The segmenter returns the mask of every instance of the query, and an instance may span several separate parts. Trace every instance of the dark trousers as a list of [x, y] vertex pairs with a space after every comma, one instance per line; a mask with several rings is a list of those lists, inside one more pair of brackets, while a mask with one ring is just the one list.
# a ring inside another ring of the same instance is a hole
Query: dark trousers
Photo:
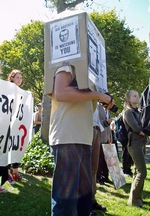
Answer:
[[35, 125], [33, 128], [34, 130], [35, 135], [40, 129], [41, 125]]
[[51, 216], [89, 216], [92, 206], [92, 180], [91, 163], [91, 159], [92, 147], [88, 145], [84, 144], [61, 144], [59, 145], [52, 146], [52, 154], [54, 155], [55, 167], [53, 176], [52, 191], [52, 211]]
[[99, 160], [99, 164], [97, 174], [97, 180], [99, 180], [99, 182], [102, 178], [103, 177], [106, 179], [108, 179], [108, 170], [107, 165], [105, 160], [104, 155], [103, 149], [101, 143], [100, 145], [100, 149]]
[[3, 185], [8, 179], [8, 167], [7, 166], [5, 167], [0, 167], [0, 176], [2, 177], [1, 180], [1, 185]]
[[128, 203], [129, 205], [142, 206], [142, 196], [144, 184], [145, 179], [147, 174], [145, 158], [145, 144], [143, 144], [140, 140], [139, 142], [135, 142], [130, 145], [132, 146], [128, 146], [128, 150], [134, 162], [135, 169], [134, 171], [132, 183], [130, 191], [129, 200], [128, 198]]
[[122, 145], [122, 168], [124, 173], [127, 174], [131, 174], [131, 166], [133, 165], [133, 161], [129, 153], [126, 145]]
[[100, 145], [100, 130], [99, 130], [95, 128], [93, 130], [93, 135], [92, 150], [92, 196], [93, 202], [95, 202], [96, 186], [97, 173], [99, 161]]

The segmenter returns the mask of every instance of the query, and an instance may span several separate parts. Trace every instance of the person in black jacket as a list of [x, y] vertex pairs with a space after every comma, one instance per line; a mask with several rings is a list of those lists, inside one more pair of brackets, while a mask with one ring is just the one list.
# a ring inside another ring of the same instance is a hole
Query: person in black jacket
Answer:
[[137, 107], [139, 103], [139, 96], [138, 92], [134, 90], [131, 90], [126, 93], [125, 97], [123, 115], [123, 120], [127, 131], [129, 131], [129, 126], [132, 130], [133, 131], [128, 133], [128, 146], [127, 144], [128, 151], [131, 156], [134, 163], [135, 168], [133, 176], [133, 179], [130, 191], [130, 193], [128, 201], [128, 205], [136, 206], [141, 208], [143, 204], [142, 194], [144, 185], [144, 181], [146, 177], [147, 173], [145, 159], [145, 146], [147, 142], [147, 138], [142, 130], [141, 123], [139, 120], [139, 113]]

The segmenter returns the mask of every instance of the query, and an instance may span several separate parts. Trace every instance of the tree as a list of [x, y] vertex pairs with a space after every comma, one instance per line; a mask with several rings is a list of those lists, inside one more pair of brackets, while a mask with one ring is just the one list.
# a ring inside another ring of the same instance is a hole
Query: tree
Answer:
[[0, 58], [2, 66], [2, 72], [1, 77], [6, 80], [7, 78], [8, 73], [13, 69], [19, 69], [23, 72], [25, 79], [25, 83], [23, 88], [32, 91], [34, 94], [34, 98], [35, 102], [39, 102], [42, 100], [43, 92], [44, 80], [43, 82], [44, 72], [44, 25], [42, 22], [38, 21], [31, 21], [31, 23], [27, 25], [22, 26], [22, 28], [17, 32], [12, 41], [5, 41], [1, 44], [0, 49]]
[[[140, 93], [142, 92], [148, 83], [148, 77], [147, 72], [150, 68], [150, 63], [147, 59], [148, 55], [148, 49], [145, 42], [141, 42], [133, 36], [131, 30], [126, 25], [124, 20], [119, 21], [114, 10], [106, 13], [102, 13], [94, 12], [90, 14], [91, 18], [103, 36], [105, 40], [107, 63], [108, 89], [113, 96], [117, 105], [120, 107], [119, 111], [122, 109], [123, 99], [125, 93], [127, 89], [136, 89]], [[16, 34], [12, 41], [4, 41], [0, 47], [0, 62], [2, 66], [3, 75], [0, 75], [3, 79], [6, 79], [9, 72], [15, 68], [22, 70], [25, 76], [25, 82], [24, 89], [30, 89], [34, 94], [35, 102], [41, 101], [43, 97], [43, 101], [42, 132], [42, 138], [48, 142], [48, 137], [51, 102], [50, 98], [45, 95], [43, 96], [43, 90], [44, 84], [43, 80], [44, 72], [44, 24], [39, 21], [31, 21], [31, 23], [23, 26]]]
[[119, 20], [114, 10], [102, 13], [94, 12], [89, 15], [101, 33], [105, 40], [106, 53], [107, 61], [107, 66], [108, 88], [109, 92], [113, 95], [116, 103], [119, 107], [119, 111], [121, 111], [123, 107], [123, 99], [125, 94], [128, 89], [135, 89], [140, 93], [142, 93], [148, 82], [147, 69], [148, 50], [146, 42], [141, 42], [136, 38], [132, 35], [132, 31], [126, 26], [125, 20]]
[[34, 100], [35, 104], [43, 99], [43, 108], [44, 108], [42, 116], [42, 136], [47, 142], [48, 140], [49, 122], [50, 114], [51, 100], [45, 94], [43, 97], [44, 79], [44, 23], [37, 21], [32, 21], [29, 24], [25, 25], [17, 32], [12, 41], [5, 41], [1, 44], [0, 49], [0, 62], [2, 66], [2, 71], [1, 78], [6, 80], [9, 72], [13, 69], [19, 69], [23, 72], [25, 79], [25, 83], [23, 88], [31, 91], [34, 95]]
[[81, 3], [85, 1], [86, 0], [45, 0], [46, 4], [46, 7], [48, 7], [48, 2], [51, 2], [53, 6], [57, 8], [57, 13], [59, 13], [63, 11], [67, 8], [72, 8], [76, 6], [76, 5]]

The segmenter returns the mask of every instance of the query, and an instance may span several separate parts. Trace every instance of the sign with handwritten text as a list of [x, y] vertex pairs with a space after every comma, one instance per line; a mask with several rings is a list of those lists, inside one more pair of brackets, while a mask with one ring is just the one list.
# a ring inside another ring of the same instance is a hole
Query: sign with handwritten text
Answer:
[[0, 80], [0, 166], [5, 166], [12, 163], [20, 163], [23, 157], [28, 144], [31, 140], [32, 136], [33, 116], [33, 98], [31, 92], [23, 90], [17, 86], [13, 83], [9, 82], [8, 81]]

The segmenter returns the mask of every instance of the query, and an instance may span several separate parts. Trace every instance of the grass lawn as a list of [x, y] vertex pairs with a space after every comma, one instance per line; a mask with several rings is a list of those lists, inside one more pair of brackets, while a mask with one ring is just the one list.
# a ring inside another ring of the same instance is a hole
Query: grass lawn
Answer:
[[[29, 181], [25, 182], [17, 182], [16, 185], [10, 185], [7, 183], [5, 183], [4, 188], [9, 192], [5, 194], [0, 194], [0, 216], [50, 216], [50, 207], [51, 185], [51, 178], [47, 178], [40, 176], [36, 176], [28, 175], [22, 174]], [[144, 205], [142, 209], [140, 209], [135, 207], [131, 207], [126, 204], [128, 197], [131, 183], [132, 179], [130, 177], [126, 177], [126, 185], [119, 189], [117, 191], [112, 184], [108, 184], [102, 185], [97, 184], [97, 192], [96, 196], [99, 203], [106, 206], [108, 210], [106, 214], [99, 213], [99, 216], [103, 215], [104, 216], [150, 216], [150, 164], [147, 164], [147, 168], [148, 174], [145, 183], [143, 195], [144, 201], [148, 202]]]

